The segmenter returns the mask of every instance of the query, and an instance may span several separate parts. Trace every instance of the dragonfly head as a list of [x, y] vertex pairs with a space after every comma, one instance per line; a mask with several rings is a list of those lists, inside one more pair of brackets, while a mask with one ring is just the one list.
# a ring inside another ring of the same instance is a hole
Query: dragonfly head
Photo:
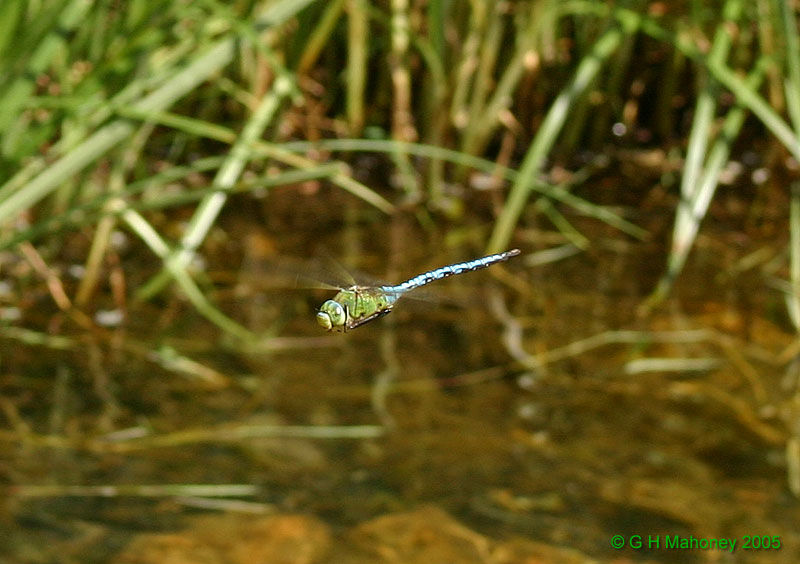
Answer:
[[322, 305], [316, 317], [319, 325], [327, 331], [335, 329], [342, 330], [347, 320], [346, 310], [342, 305], [334, 300], [326, 300]]

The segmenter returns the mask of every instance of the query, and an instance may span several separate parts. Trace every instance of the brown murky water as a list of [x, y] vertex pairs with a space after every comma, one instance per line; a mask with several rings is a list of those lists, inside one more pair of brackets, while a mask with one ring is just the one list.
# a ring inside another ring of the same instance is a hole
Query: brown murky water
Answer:
[[[0, 527], [6, 545], [0, 562], [284, 562], [288, 563], [425, 562], [478, 563], [609, 562], [796, 562], [800, 556], [800, 507], [787, 482], [787, 445], [798, 417], [796, 382], [787, 366], [792, 339], [777, 294], [770, 294], [756, 275], [735, 270], [741, 252], [711, 225], [667, 306], [643, 319], [635, 312], [663, 269], [662, 249], [653, 243], [635, 243], [596, 225], [581, 226], [595, 235], [592, 249], [551, 264], [536, 265], [533, 251], [565, 243], [559, 234], [529, 230], [519, 240], [524, 255], [501, 266], [442, 282], [438, 290], [463, 305], [402, 302], [391, 315], [344, 335], [324, 335], [314, 323], [314, 310], [330, 291], [273, 289], [261, 266], [278, 256], [311, 257], [324, 248], [359, 269], [396, 282], [426, 269], [474, 256], [489, 228], [478, 222], [467, 232], [445, 236], [422, 229], [414, 216], [401, 214], [389, 221], [359, 207], [328, 215], [289, 193], [276, 193], [259, 220], [231, 216], [225, 234], [207, 248], [218, 303], [232, 316], [265, 335], [260, 348], [233, 347], [177, 296], [162, 296], [156, 307], [132, 305], [126, 328], [74, 335], [65, 350], [4, 339], [0, 476], [8, 487]], [[43, 291], [20, 324], [56, 333], [68, 323], [53, 314]], [[736, 538], [736, 549], [667, 546], [687, 538], [705, 542]], [[246, 488], [210, 495], [188, 487], [200, 484]], [[615, 535], [621, 535], [626, 547], [612, 548]], [[644, 547], [630, 547], [641, 536]]]

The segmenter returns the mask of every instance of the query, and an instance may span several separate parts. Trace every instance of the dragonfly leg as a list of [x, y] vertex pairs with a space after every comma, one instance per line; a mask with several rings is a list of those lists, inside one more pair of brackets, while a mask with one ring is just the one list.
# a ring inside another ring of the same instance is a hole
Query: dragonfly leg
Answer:
[[350, 329], [354, 329], [374, 320], [389, 314], [393, 310], [392, 306], [389, 306], [368, 316], [358, 319], [354, 320], [350, 323], [346, 324], [345, 330]]

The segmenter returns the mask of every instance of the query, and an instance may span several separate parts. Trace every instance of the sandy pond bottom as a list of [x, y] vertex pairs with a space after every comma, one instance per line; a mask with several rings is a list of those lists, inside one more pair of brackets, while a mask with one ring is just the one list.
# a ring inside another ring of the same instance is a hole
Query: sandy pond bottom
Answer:
[[294, 515], [252, 517], [234, 516], [215, 516], [198, 518], [192, 527], [181, 532], [140, 536], [113, 560], [114, 564], [347, 564], [387, 563], [423, 564], [438, 563], [461, 564], [518, 564], [555, 563], [572, 564], [597, 562], [580, 552], [523, 539], [499, 542], [477, 533], [434, 506], [423, 506], [416, 510], [386, 515], [368, 521], [340, 533], [334, 533], [328, 525], [313, 517]]

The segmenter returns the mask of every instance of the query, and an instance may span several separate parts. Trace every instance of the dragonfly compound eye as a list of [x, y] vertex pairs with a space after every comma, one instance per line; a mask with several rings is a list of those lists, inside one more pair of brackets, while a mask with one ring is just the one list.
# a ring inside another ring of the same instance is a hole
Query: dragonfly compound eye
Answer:
[[317, 315], [318, 324], [328, 331], [335, 327], [342, 327], [346, 321], [346, 314], [344, 309], [341, 304], [333, 300], [327, 300], [321, 307]]

